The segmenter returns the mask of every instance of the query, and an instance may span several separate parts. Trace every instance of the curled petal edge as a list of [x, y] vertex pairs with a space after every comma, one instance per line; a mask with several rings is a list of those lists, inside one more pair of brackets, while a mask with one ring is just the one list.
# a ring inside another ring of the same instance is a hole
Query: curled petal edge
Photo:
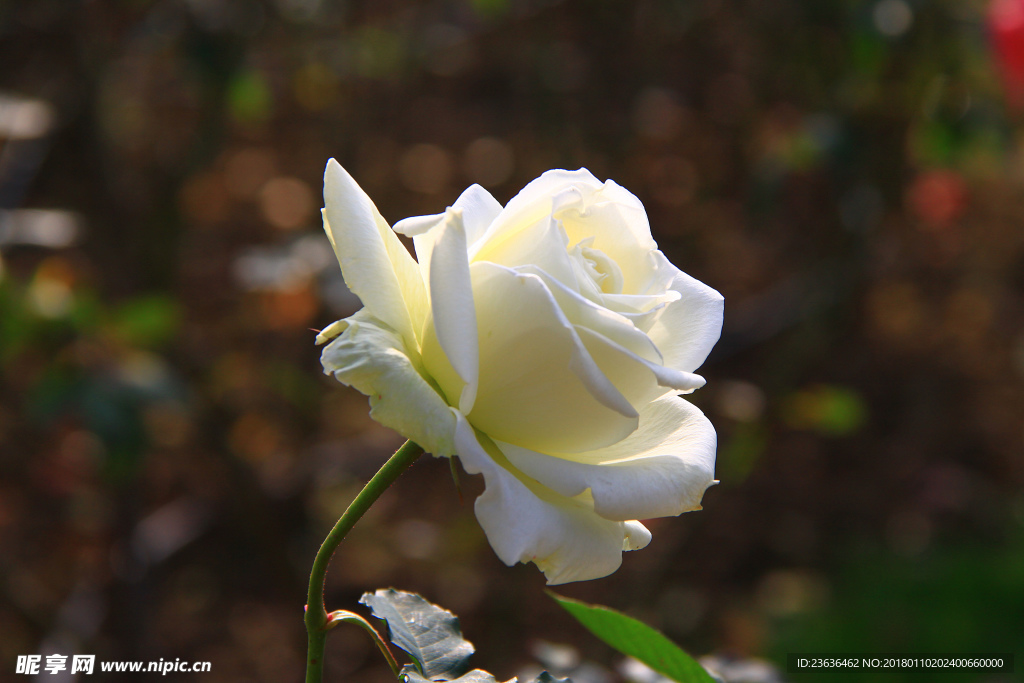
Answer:
[[701, 366], [720, 337], [724, 318], [724, 297], [716, 290], [676, 268], [660, 251], [654, 252], [658, 276], [666, 289], [679, 293], [679, 299], [668, 304], [647, 332], [662, 353], [666, 366], [685, 372], [693, 372]]
[[321, 361], [325, 374], [331, 374], [340, 382], [356, 389], [369, 397], [372, 417], [381, 424], [393, 429], [435, 455], [447, 457], [454, 453], [455, 418], [446, 402], [432, 385], [418, 372], [405, 347], [401, 335], [382, 322], [370, 316], [365, 309], [327, 329], [339, 334], [322, 350]]
[[531, 481], [509, 463], [498, 448], [486, 436], [478, 435], [462, 414], [453, 409], [456, 421], [455, 445], [467, 473], [484, 475], [486, 488], [475, 502], [476, 515], [494, 551], [505, 564], [511, 566], [518, 562], [533, 562], [543, 571], [549, 585], [600, 578], [613, 573], [621, 564], [623, 551], [643, 548], [650, 540], [650, 533], [637, 521], [619, 522], [607, 520], [594, 513], [587, 496], [566, 498]]
[[641, 411], [639, 430], [618, 444], [591, 452], [559, 456], [544, 454], [502, 443], [496, 444], [519, 471], [562, 496], [575, 497], [589, 490], [597, 514], [609, 520], [647, 519], [670, 516], [701, 509], [701, 500], [707, 488], [716, 483], [714, 478], [717, 438], [714, 428], [701, 411], [688, 402], [675, 396], [664, 396]]

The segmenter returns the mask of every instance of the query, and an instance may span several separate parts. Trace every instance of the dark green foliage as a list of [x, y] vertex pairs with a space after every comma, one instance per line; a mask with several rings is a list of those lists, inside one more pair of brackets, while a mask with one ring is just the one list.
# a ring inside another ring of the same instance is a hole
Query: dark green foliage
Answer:
[[[434, 681], [448, 681], [452, 683], [499, 683], [491, 673], [478, 669], [464, 673], [468, 667], [468, 660], [474, 651], [472, 644], [463, 638], [457, 617], [450, 612], [428, 602], [417, 594], [389, 589], [380, 589], [373, 593], [365, 593], [359, 602], [367, 605], [376, 617], [387, 622], [390, 640], [413, 657], [415, 665], [406, 665], [401, 672], [403, 683], [430, 683]], [[528, 683], [572, 683], [569, 679], [555, 678], [545, 671]]]
[[390, 589], [381, 589], [372, 594], [364, 594], [360, 602], [368, 606], [376, 617], [386, 621], [391, 641], [414, 658], [420, 671], [427, 679], [448, 681], [456, 679], [468, 669], [468, 659], [474, 651], [472, 644], [463, 638], [457, 617], [450, 612], [428, 602], [419, 595]]

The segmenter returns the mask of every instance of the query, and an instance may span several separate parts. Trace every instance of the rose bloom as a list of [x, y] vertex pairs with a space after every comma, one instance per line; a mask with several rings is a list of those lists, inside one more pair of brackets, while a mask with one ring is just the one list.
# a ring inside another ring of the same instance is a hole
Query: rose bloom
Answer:
[[[324, 371], [370, 397], [372, 417], [438, 456], [459, 455], [467, 472], [484, 475], [486, 490], [475, 502], [476, 515], [498, 557], [507, 564], [533, 561], [553, 584], [604, 577], [620, 567], [622, 551], [646, 547], [652, 536], [639, 521], [699, 509], [703, 493], [714, 481], [716, 433], [702, 412], [677, 395], [699, 389], [706, 381], [696, 373], [720, 335], [724, 303], [721, 294], [675, 268], [656, 247], [642, 202], [611, 180], [601, 184], [589, 171], [550, 170], [529, 184], [504, 207], [480, 186], [472, 185], [442, 214], [404, 219], [391, 228], [351, 176], [333, 158], [326, 167], [324, 224], [347, 283], [365, 307], [319, 335]], [[395, 233], [413, 238], [415, 261]]]

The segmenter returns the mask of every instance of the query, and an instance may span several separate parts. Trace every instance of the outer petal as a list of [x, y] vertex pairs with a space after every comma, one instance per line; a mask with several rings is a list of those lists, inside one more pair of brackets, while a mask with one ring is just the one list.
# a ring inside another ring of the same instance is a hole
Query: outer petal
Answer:
[[623, 546], [623, 551], [629, 551], [641, 549], [647, 546], [652, 539], [651, 533], [643, 524], [638, 521], [624, 521], [625, 535]]
[[327, 165], [324, 178], [324, 227], [341, 266], [346, 283], [374, 316], [399, 332], [411, 348], [415, 348], [427, 310], [425, 287], [416, 263], [365, 193], [335, 160], [331, 158]]
[[[543, 282], [537, 276], [520, 274], [492, 263], [476, 263], [471, 266], [480, 348], [480, 378], [477, 399], [469, 418], [474, 426], [494, 438], [547, 452], [590, 450], [620, 441], [637, 428], [637, 412], [595, 364], [571, 323], [567, 320]], [[429, 326], [422, 350], [424, 365], [453, 404], [462, 386], [453, 382], [454, 375]]]
[[[468, 244], [472, 244], [482, 236], [496, 217], [502, 212], [502, 206], [488, 191], [479, 185], [475, 184], [467, 188], [450, 208], [462, 209]], [[431, 215], [410, 217], [399, 221], [393, 226], [395, 232], [411, 237], [422, 234], [442, 221], [444, 213]]]
[[657, 277], [660, 281], [659, 286], [679, 293], [679, 300], [669, 303], [648, 331], [649, 335], [663, 355], [666, 366], [685, 372], [693, 372], [702, 364], [721, 335], [724, 310], [724, 299], [719, 292], [681, 271], [669, 262], [660, 251], [656, 251]]
[[[483, 188], [478, 185], [473, 185], [466, 189], [449, 209], [455, 209], [461, 213], [466, 236], [467, 249], [482, 236], [496, 216], [502, 211], [501, 205]], [[421, 273], [425, 281], [429, 281], [430, 261], [433, 249], [447, 215], [448, 211], [437, 214], [411, 217], [400, 220], [394, 226], [394, 232], [413, 238]]]
[[717, 438], [713, 426], [699, 410], [684, 400], [674, 396], [664, 396], [641, 411], [640, 426], [637, 431], [618, 444], [592, 452], [558, 456], [548, 455], [501, 443], [496, 444], [515, 467], [544, 486], [564, 496], [574, 497], [590, 489], [596, 512], [608, 520], [644, 519], [677, 515], [683, 512], [700, 509], [700, 502], [705, 490], [714, 482], [714, 467]]
[[400, 335], [381, 321], [373, 318], [365, 309], [338, 324], [345, 329], [323, 350], [321, 361], [326, 374], [332, 374], [342, 383], [351, 386], [370, 397], [371, 416], [380, 423], [397, 431], [437, 456], [450, 456], [454, 450], [455, 419], [443, 397], [417, 372]]
[[510, 566], [518, 562], [533, 562], [544, 572], [550, 585], [599, 578], [613, 573], [621, 564], [621, 551], [645, 546], [650, 534], [645, 539], [643, 525], [610, 521], [596, 515], [584, 496], [577, 499], [562, 497], [531, 482], [514, 469], [486, 436], [479, 437], [461, 414], [456, 414], [457, 424], [455, 440], [458, 452], [467, 472], [484, 474], [487, 489], [475, 502], [476, 515], [492, 547], [500, 559]]
[[429, 277], [434, 328], [439, 342], [453, 368], [464, 383], [460, 396], [458, 407], [466, 415], [472, 410], [477, 394], [479, 370], [479, 351], [476, 316], [467, 250], [467, 239], [462, 219], [462, 209], [448, 209], [433, 249], [430, 264]]
[[467, 188], [454, 203], [452, 208], [462, 209], [468, 245], [471, 245], [484, 235], [493, 221], [501, 212], [503, 208], [499, 202], [485, 189], [479, 185], [475, 184]]
[[409, 237], [415, 237], [424, 234], [441, 223], [444, 219], [445, 213], [408, 217], [400, 220], [392, 226], [393, 231], [399, 234]]

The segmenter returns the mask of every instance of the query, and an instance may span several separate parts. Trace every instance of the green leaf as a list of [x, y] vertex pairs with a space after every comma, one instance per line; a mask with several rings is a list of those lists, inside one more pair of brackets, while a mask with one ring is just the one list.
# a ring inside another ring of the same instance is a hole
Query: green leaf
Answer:
[[639, 660], [656, 671], [680, 683], [715, 683], [713, 679], [701, 665], [660, 632], [633, 618], [604, 606], [592, 605], [549, 593], [554, 599], [594, 635], [620, 652]]
[[[388, 589], [364, 594], [359, 602], [368, 606], [375, 617], [384, 620], [387, 624], [391, 641], [411, 656], [416, 663], [420, 674], [428, 680], [452, 681], [465, 672], [468, 667], [468, 659], [474, 651], [473, 645], [462, 637], [457, 617], [450, 612], [428, 602], [417, 594]], [[477, 679], [469, 678], [459, 683], [477, 683]], [[479, 679], [479, 683], [491, 683], [484, 679]]]

